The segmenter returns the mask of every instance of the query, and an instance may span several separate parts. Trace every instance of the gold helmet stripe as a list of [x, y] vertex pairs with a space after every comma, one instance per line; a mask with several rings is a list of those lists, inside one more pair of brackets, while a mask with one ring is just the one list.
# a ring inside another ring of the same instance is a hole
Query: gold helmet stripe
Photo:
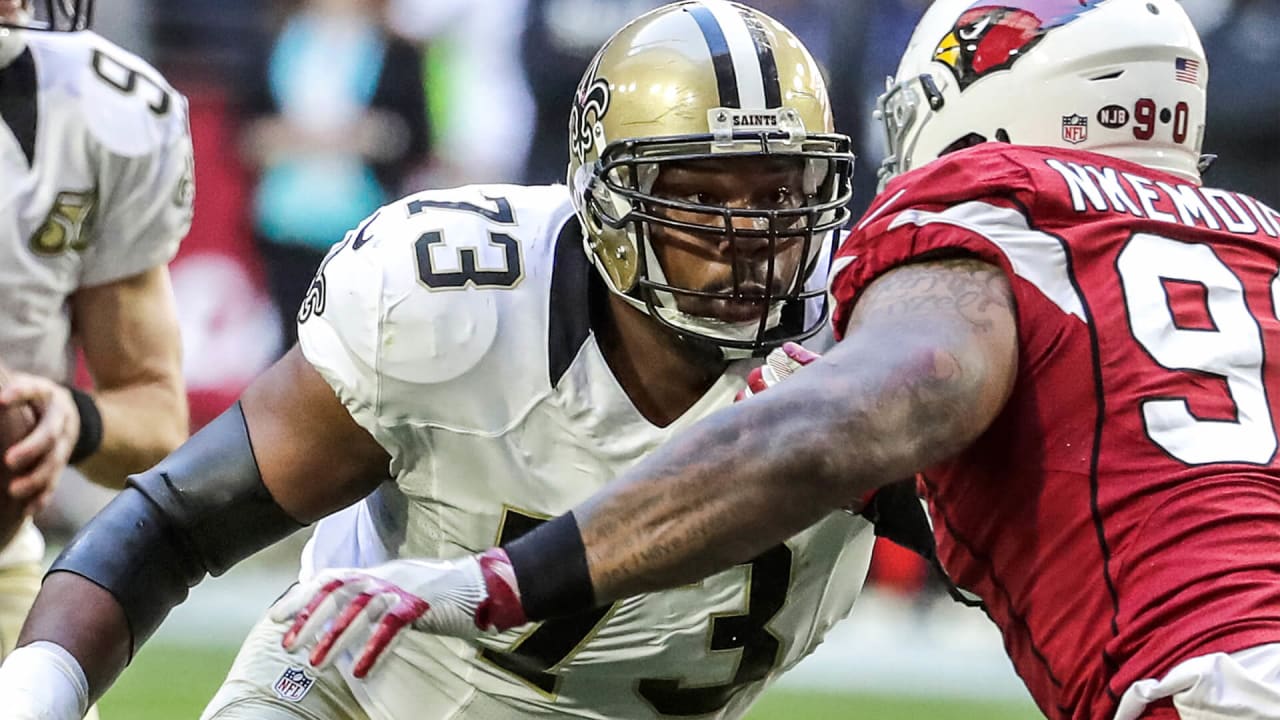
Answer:
[[717, 79], [722, 107], [756, 109], [768, 107], [760, 55], [753, 35], [743, 17], [734, 6], [721, 0], [704, 0], [688, 6], [687, 10], [697, 23], [708, 46]]

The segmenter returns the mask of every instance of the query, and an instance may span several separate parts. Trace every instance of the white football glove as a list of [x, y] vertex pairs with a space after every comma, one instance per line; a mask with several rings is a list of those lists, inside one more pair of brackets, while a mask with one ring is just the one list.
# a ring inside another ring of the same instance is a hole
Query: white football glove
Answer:
[[395, 638], [407, 627], [426, 633], [470, 639], [526, 623], [514, 573], [505, 552], [495, 548], [477, 556], [448, 561], [422, 560], [397, 560], [366, 569], [332, 569], [294, 587], [271, 608], [271, 620], [281, 623], [292, 622], [281, 643], [287, 652], [306, 652], [311, 666], [324, 669], [346, 650], [362, 646], [350, 672], [357, 678], [364, 678]]
[[744, 400], [766, 390], [789, 376], [802, 367], [820, 358], [819, 354], [813, 352], [794, 342], [788, 342], [771, 351], [766, 358], [765, 364], [752, 370], [747, 377], [748, 386], [736, 395], [735, 402]]

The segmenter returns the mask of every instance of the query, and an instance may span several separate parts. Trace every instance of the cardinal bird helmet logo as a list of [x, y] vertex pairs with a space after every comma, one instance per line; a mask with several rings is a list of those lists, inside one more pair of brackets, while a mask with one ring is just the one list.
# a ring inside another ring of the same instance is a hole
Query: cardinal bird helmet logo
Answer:
[[1003, 2], [980, 0], [961, 14], [951, 31], [935, 47], [934, 58], [948, 66], [956, 77], [962, 91], [976, 81], [995, 71], [1008, 69], [1038, 43], [1051, 30], [1069, 23], [1105, 0], [1007, 0]]

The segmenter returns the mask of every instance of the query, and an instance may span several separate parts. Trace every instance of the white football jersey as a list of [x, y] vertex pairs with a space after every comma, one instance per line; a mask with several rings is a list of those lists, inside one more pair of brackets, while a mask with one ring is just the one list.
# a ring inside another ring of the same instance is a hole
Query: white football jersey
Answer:
[[[304, 557], [304, 577], [324, 567], [375, 564], [394, 557], [457, 557], [506, 541], [577, 504], [691, 423], [732, 402], [754, 360], [735, 363], [693, 407], [666, 428], [652, 425], [635, 408], [604, 361], [589, 322], [589, 287], [599, 279], [589, 260], [566, 187], [476, 186], [421, 193], [384, 207], [330, 252], [299, 314], [300, 347], [352, 414], [390, 453], [395, 480], [358, 505], [320, 523]], [[590, 718], [739, 717], [767, 683], [815, 648], [829, 627], [847, 614], [865, 578], [872, 535], [865, 520], [839, 513], [752, 561], [688, 587], [631, 599], [598, 611], [520, 628], [477, 644], [409, 632], [365, 682], [347, 678], [371, 718], [500, 718], [562, 716]], [[825, 282], [825, 265], [810, 280], [815, 288]]]
[[[11, 367], [64, 382], [74, 372], [68, 299], [78, 288], [100, 285], [132, 276], [172, 259], [190, 224], [192, 211], [192, 154], [185, 99], [146, 63], [97, 35], [89, 32], [25, 32], [26, 50], [0, 72], [0, 313], [0, 358]], [[43, 549], [30, 525], [0, 557], [0, 565], [41, 559]]]

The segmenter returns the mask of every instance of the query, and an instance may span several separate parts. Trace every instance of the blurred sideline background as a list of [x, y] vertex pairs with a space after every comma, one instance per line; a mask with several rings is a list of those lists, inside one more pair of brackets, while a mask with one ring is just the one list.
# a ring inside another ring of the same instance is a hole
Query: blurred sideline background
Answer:
[[[293, 343], [293, 314], [326, 248], [377, 205], [410, 191], [475, 182], [560, 183], [567, 157], [565, 123], [575, 85], [597, 47], [624, 22], [661, 3], [651, 0], [98, 0], [96, 30], [151, 62], [189, 98], [196, 159], [196, 222], [171, 268], [182, 327], [194, 430], [227, 407], [249, 380]], [[951, 603], [931, 571], [898, 547], [880, 544], [867, 591], [848, 622], [762, 702], [753, 719], [835, 717], [1038, 718], [984, 615]], [[195, 591], [102, 704], [106, 720], [194, 719], [221, 678], [244, 632], [291, 580], [302, 540], [299, 535]], [[1206, 181], [1250, 193], [1280, 208], [1280, 7], [1274, 0], [1183, 0], [1204, 37], [1210, 63], [1209, 126], [1204, 149], [1222, 156]], [[870, 204], [883, 144], [870, 111], [927, 0], [745, 0], [789, 25], [825, 66], [839, 130], [852, 136], [859, 151], [854, 215]], [[103, 490], [67, 481], [50, 511], [40, 518], [55, 546], [109, 498]]]

